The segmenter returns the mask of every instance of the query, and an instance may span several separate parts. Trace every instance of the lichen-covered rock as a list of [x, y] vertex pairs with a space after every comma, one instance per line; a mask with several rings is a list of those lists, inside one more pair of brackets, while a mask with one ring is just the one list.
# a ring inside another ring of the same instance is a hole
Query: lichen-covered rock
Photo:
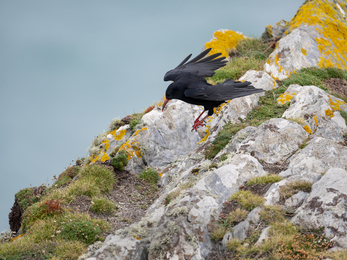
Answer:
[[301, 143], [306, 139], [308, 135], [303, 128], [297, 123], [280, 118], [274, 118], [265, 122], [258, 127], [254, 134], [242, 142], [239, 149], [252, 154], [254, 156], [260, 160], [270, 163], [274, 163], [279, 162], [288, 158], [293, 153], [298, 150]]
[[283, 171], [279, 175], [284, 177], [293, 176], [298, 176], [305, 177], [309, 178], [312, 182], [316, 182], [320, 179], [323, 174], [331, 168], [340, 168], [344, 169], [347, 168], [347, 147], [339, 144], [331, 140], [320, 137], [317, 137], [311, 140], [310, 140], [308, 145], [289, 159], [290, 162], [287, 170]]
[[236, 49], [238, 43], [242, 40], [246, 38], [248, 38], [241, 33], [242, 32], [237, 32], [230, 30], [225, 29], [221, 29], [214, 32], [213, 37], [210, 42], [207, 42], [204, 47], [204, 48], [209, 49], [207, 48], [212, 48], [212, 49], [209, 54], [211, 55], [217, 53], [221, 53], [221, 55], [230, 60], [229, 53], [231, 50]]
[[282, 19], [282, 20], [277, 23], [273, 26], [269, 25], [266, 26], [265, 31], [262, 35], [261, 38], [265, 40], [267, 40], [271, 38], [281, 38], [286, 30], [288, 29], [288, 22]]
[[347, 68], [347, 53], [345, 50], [347, 34], [347, 24], [345, 18], [346, 6], [343, 0], [334, 1], [324, 0], [313, 0], [311, 1], [306, 1], [299, 9], [296, 14], [287, 25], [286, 36], [279, 41], [276, 48], [269, 58], [264, 67], [265, 71], [276, 79], [282, 80], [299, 70], [306, 67], [335, 67], [343, 69]]
[[[342, 100], [331, 95], [330, 95], [321, 89], [314, 86], [305, 86], [301, 87], [297, 85], [291, 85], [284, 94], [279, 97], [277, 101], [281, 104], [288, 102], [291, 102], [290, 107], [283, 113], [283, 117], [294, 120], [299, 119], [305, 124], [304, 127], [307, 133], [312, 134], [319, 130], [319, 132], [323, 131], [327, 133], [331, 132], [331, 138], [339, 138], [335, 136], [342, 136], [346, 128], [345, 121], [341, 118], [339, 113], [335, 113], [340, 110], [347, 111], [347, 104]], [[329, 138], [327, 134], [323, 137]], [[337, 118], [333, 119], [336, 114]], [[327, 121], [329, 125], [326, 127]], [[331, 126], [330, 125], [335, 125], [336, 127]]]
[[347, 195], [347, 173], [344, 169], [338, 168], [330, 168], [321, 179], [312, 186], [312, 190], [309, 196], [301, 207], [298, 208], [296, 216], [291, 220], [296, 224], [310, 229], [314, 228], [317, 229], [321, 227], [325, 227], [324, 231], [326, 235], [336, 242], [338, 246], [347, 248], [347, 217], [346, 213]]

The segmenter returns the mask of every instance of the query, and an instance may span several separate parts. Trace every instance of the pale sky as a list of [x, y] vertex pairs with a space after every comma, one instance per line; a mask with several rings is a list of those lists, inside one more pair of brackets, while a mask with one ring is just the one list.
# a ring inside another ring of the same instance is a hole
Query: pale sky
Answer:
[[248, 36], [260, 37], [267, 25], [276, 23], [282, 19], [290, 20], [304, 0], [242, 0], [180, 0], [170, 1], [150, 0], [146, 1], [94, 0], [29, 0], [0, 0], [0, 112], [1, 169], [0, 176], [0, 230], [9, 229], [8, 216], [14, 201], [14, 194], [24, 188], [50, 182], [53, 175], [59, 175], [72, 161], [87, 154], [87, 149], [96, 136], [104, 130], [108, 130], [109, 122], [115, 117], [121, 118], [135, 112], [140, 112], [162, 97], [168, 84], [162, 80], [165, 72], [175, 67], [190, 53], [198, 54], [206, 42], [210, 41], [215, 30], [228, 29], [241, 32]]

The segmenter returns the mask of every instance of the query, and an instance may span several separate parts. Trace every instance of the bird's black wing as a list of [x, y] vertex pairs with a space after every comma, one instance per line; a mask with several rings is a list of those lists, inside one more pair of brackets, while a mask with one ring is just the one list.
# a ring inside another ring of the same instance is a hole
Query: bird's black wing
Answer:
[[188, 55], [176, 68], [167, 72], [164, 77], [164, 81], [168, 81], [170, 80], [175, 81], [177, 77], [183, 73], [192, 73], [198, 75], [202, 77], [212, 77], [215, 73], [214, 71], [224, 66], [227, 62], [224, 57], [219, 57], [222, 53], [218, 53], [205, 57], [210, 51], [212, 49], [210, 48], [202, 52], [194, 58], [188, 62], [187, 62], [193, 54]]
[[228, 79], [223, 82], [224, 83], [213, 85], [207, 85], [200, 82], [194, 82], [188, 85], [188, 88], [184, 91], [185, 96], [192, 98], [201, 100], [214, 101], [224, 101], [240, 97], [251, 95], [251, 94], [264, 92], [266, 90], [254, 88], [251, 84], [251, 82], [245, 81], [246, 82], [235, 81]]

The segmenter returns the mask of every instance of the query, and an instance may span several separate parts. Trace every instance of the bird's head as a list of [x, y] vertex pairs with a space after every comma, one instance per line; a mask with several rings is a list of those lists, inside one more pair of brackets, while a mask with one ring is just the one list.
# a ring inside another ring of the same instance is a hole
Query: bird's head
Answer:
[[165, 94], [166, 99], [165, 99], [162, 110], [163, 111], [167, 103], [172, 99], [179, 99], [181, 94], [178, 87], [174, 85], [176, 84], [174, 83], [173, 83], [168, 86], [168, 87]]

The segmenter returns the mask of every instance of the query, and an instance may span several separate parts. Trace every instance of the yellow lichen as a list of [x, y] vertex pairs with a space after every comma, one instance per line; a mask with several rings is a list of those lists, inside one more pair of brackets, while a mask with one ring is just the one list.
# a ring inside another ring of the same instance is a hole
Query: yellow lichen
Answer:
[[110, 157], [106, 154], [108, 153], [103, 153], [103, 154], [100, 160], [101, 162], [105, 162], [106, 160], [110, 160]]
[[335, 67], [343, 69], [346, 69], [347, 53], [344, 48], [347, 46], [347, 27], [344, 21], [342, 22], [341, 14], [338, 9], [334, 8], [333, 4], [326, 0], [312, 0], [314, 1], [309, 1], [302, 5], [294, 17], [290, 22], [290, 27], [289, 32], [299, 27], [302, 24], [306, 24], [312, 26], [317, 26], [316, 30], [322, 36], [316, 38], [321, 56], [319, 63], [319, 67], [323, 68], [326, 67]]
[[293, 96], [288, 93], [284, 93], [282, 94], [278, 97], [277, 102], [281, 103], [279, 104], [284, 104], [291, 101], [293, 97]]
[[317, 126], [318, 122], [318, 120], [317, 116], [314, 116], [313, 118], [315, 122], [315, 126]]
[[311, 128], [307, 125], [305, 125], [304, 128], [307, 133], [312, 134], [312, 132]]
[[301, 48], [301, 52], [306, 56], [307, 56], [307, 51], [303, 48]]
[[331, 118], [331, 117], [335, 116], [333, 114], [333, 110], [329, 109], [327, 109], [326, 111], [325, 109], [325, 114], [326, 116]]
[[99, 157], [98, 155], [93, 155], [89, 157], [91, 158], [90, 159], [91, 163], [96, 163], [94, 162], [98, 161]]
[[329, 104], [333, 111], [340, 110], [341, 110], [341, 105], [346, 105], [346, 103], [344, 101], [336, 99], [335, 100], [331, 100], [333, 99], [329, 96]]
[[128, 160], [130, 160], [134, 155], [134, 154], [139, 158], [143, 157], [142, 156], [142, 155], [139, 142], [136, 141], [136, 136], [142, 131], [148, 130], [147, 129], [147, 127], [143, 127], [135, 132], [133, 136], [134, 137], [130, 139], [119, 148], [119, 151], [123, 151], [127, 152], [128, 156]]
[[119, 141], [122, 140], [122, 139], [126, 133], [126, 131], [128, 130], [125, 129], [117, 131], [114, 135], [114, 139], [115, 141]]
[[104, 144], [105, 144], [104, 149], [106, 152], [109, 148], [110, 144], [109, 145], [109, 140], [107, 139], [101, 142]]
[[213, 38], [209, 43], [208, 41], [205, 45], [206, 48], [212, 48], [211, 52], [210, 50], [210, 55], [213, 54], [218, 53], [222, 53], [222, 56], [227, 57], [225, 58], [229, 57], [229, 51], [233, 49], [236, 49], [238, 43], [242, 40], [246, 38], [244, 35], [238, 33], [231, 30], [227, 30], [223, 31], [217, 31], [213, 34]]
[[203, 139], [200, 140], [199, 143], [200, 144], [206, 141], [208, 137], [210, 134], [210, 130], [211, 126], [209, 125], [206, 126], [207, 128], [205, 132], [206, 133]]

